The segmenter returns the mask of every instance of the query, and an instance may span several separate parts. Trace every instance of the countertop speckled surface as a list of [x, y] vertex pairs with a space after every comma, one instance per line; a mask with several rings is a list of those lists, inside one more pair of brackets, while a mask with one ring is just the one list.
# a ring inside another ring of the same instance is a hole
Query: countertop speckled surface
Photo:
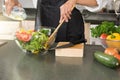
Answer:
[[88, 22], [92, 24], [99, 24], [103, 21], [113, 21], [116, 25], [117, 23], [117, 17], [115, 13], [113, 12], [108, 12], [110, 13], [106, 12], [95, 12], [97, 13], [93, 12], [95, 13], [91, 12], [90, 12], [86, 10], [85, 9], [82, 13], [83, 17], [86, 23], [87, 22]]
[[[101, 13], [96, 13], [90, 12], [86, 10], [85, 9], [82, 13], [83, 17], [86, 23], [87, 22], [93, 24], [98, 24], [102, 22], [103, 21], [112, 21], [116, 23], [117, 23], [117, 21], [116, 14], [114, 13], [105, 13], [107, 12]], [[35, 20], [36, 14], [36, 9], [34, 8], [25, 8], [26, 12], [28, 16], [26, 20]], [[0, 21], [1, 19], [4, 20], [12, 20], [7, 18], [6, 18], [2, 16], [1, 15], [0, 13]]]
[[[100, 12], [93, 12], [95, 13], [91, 12], [90, 12], [86, 10], [85, 9], [82, 13], [83, 17], [86, 23], [87, 22], [93, 24], [99, 24], [103, 21], [112, 21], [116, 23], [117, 23], [117, 21], [116, 14], [113, 12], [107, 13], [109, 12], [102, 12], [104, 13]], [[28, 19], [27, 17], [28, 21], [30, 19], [35, 19], [36, 11], [36, 9], [32, 8], [34, 9], [26, 9], [26, 13], [28, 14]]]
[[16, 44], [14, 41], [9, 41], [6, 44], [1, 46], [0, 49], [0, 80], [89, 80], [100, 80], [98, 79], [105, 80], [120, 80], [120, 70], [118, 69], [111, 69], [102, 65], [94, 60], [93, 55], [94, 51], [99, 50], [103, 51], [104, 49], [104, 48], [100, 46], [90, 45], [85, 45], [84, 53], [84, 57], [82, 58], [69, 58], [59, 57], [55, 57], [54, 52], [55, 51], [52, 51], [45, 55], [39, 56], [35, 56], [26, 54], [23, 52], [21, 50]]

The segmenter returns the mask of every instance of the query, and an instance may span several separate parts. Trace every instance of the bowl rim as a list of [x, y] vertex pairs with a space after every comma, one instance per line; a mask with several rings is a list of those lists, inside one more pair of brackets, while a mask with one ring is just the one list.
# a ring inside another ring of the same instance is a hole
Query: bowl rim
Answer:
[[18, 40], [15, 40], [15, 42], [21, 50], [25, 53], [28, 51], [24, 49], [23, 49]]
[[104, 39], [98, 38], [101, 40], [111, 41], [116, 42], [120, 42], [120, 40], [114, 40]]

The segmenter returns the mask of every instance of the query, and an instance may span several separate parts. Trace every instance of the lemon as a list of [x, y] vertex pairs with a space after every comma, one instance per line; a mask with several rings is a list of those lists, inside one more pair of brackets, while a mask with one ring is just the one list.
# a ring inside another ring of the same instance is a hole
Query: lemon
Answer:
[[21, 28], [19, 32], [21, 33], [25, 32], [25, 29]]
[[29, 30], [25, 31], [29, 34], [33, 34], [31, 33], [35, 31], [32, 30]]
[[37, 49], [36, 51], [32, 51], [32, 53], [37, 55], [39, 52]]

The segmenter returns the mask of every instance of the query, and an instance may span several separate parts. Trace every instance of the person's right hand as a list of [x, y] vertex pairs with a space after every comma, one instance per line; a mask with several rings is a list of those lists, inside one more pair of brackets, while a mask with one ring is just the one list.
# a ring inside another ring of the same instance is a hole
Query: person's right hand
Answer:
[[73, 9], [76, 4], [76, 1], [78, 0], [67, 0], [67, 2], [66, 2], [62, 5], [60, 7], [60, 18], [59, 23], [64, 22], [62, 21], [68, 22], [70, 20], [68, 19], [72, 19], [71, 18], [72, 13], [71, 13]]
[[14, 6], [18, 6], [21, 7], [21, 4], [17, 1], [19, 0], [5, 0], [6, 12], [8, 15], [11, 13], [11, 9], [12, 10]]

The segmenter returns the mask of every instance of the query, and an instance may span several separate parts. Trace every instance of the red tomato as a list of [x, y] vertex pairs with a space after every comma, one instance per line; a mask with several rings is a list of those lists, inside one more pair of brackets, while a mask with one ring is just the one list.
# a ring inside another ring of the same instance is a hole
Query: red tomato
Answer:
[[23, 33], [16, 32], [16, 36], [18, 40], [26, 42], [30, 41], [32, 35], [31, 34]]
[[100, 35], [101, 40], [102, 39], [106, 39], [108, 35], [105, 33], [104, 33]]

